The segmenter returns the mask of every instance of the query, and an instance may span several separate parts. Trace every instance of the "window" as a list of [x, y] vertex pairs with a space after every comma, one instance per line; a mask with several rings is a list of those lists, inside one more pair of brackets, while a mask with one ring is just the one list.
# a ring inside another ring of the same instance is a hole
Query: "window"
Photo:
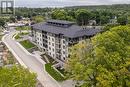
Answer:
[[65, 54], [65, 51], [63, 51], [63, 54]]
[[52, 43], [52, 46], [54, 46], [54, 43]]
[[51, 45], [50, 41], [49, 44], [50, 45]]
[[63, 49], [65, 49], [65, 46], [63, 46]]
[[65, 44], [65, 40], [63, 40], [64, 45]]
[[55, 56], [53, 53], [53, 58]]
[[42, 47], [42, 44], [41, 45]]
[[47, 38], [50, 40], [50, 37]]
[[65, 57], [63, 57], [63, 60], [65, 60]]
[[54, 53], [54, 48], [52, 49], [53, 51]]
[[54, 41], [54, 38], [52, 38], [52, 41]]
[[51, 47], [49, 47], [49, 50], [51, 50]]

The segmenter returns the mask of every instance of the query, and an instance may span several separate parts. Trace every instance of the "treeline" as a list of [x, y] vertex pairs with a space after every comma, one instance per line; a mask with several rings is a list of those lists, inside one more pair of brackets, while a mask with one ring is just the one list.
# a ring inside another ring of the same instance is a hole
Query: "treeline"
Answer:
[[[82, 26], [91, 24], [92, 25], [104, 25], [110, 23], [115, 23], [119, 24], [124, 25], [130, 22], [130, 5], [125, 4], [123, 5], [109, 5], [93, 6], [76, 6], [72, 7], [56, 8], [25, 8], [27, 7], [19, 8], [15, 8], [15, 17], [7, 17], [10, 18], [5, 21], [9, 21], [14, 22], [17, 20], [21, 20], [23, 17], [28, 18], [31, 20], [35, 20], [36, 22], [40, 22], [47, 19], [55, 19], [64, 20], [73, 21], [77, 23], [77, 24]], [[3, 21], [0, 25], [4, 26], [3, 25]], [[0, 22], [2, 20], [4, 20], [0, 18]]]
[[123, 5], [109, 5], [93, 6], [77, 6], [73, 7], [57, 8], [16, 8], [16, 12], [15, 14], [19, 20], [21, 16], [25, 17], [32, 18], [39, 15], [45, 17], [47, 19], [54, 19], [65, 20], [74, 21], [78, 23], [76, 24], [83, 25], [88, 25], [88, 24], [90, 20], [94, 20], [96, 21], [96, 25], [103, 25], [109, 23], [111, 19], [116, 19], [118, 23], [123, 25], [128, 23], [130, 19], [129, 17], [130, 13], [130, 5], [125, 4]]
[[130, 11], [129, 7], [130, 9], [130, 4], [117, 4], [113, 5], [102, 5], [88, 6], [79, 6], [67, 7], [67, 9], [82, 9], [95, 10], [106, 10], [111, 11], [118, 14], [123, 14], [121, 13], [125, 14], [129, 14], [130, 16]]

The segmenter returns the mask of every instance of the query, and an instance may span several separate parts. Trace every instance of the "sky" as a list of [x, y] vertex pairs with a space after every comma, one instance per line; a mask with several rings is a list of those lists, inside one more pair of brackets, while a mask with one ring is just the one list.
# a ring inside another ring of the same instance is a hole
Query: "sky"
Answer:
[[119, 4], [130, 4], [130, 0], [15, 0], [15, 6], [18, 7], [37, 7], [35, 8], [44, 7], [42, 8], [47, 7], [61, 7], [70, 6], [74, 6], [89, 5], [104, 5]]

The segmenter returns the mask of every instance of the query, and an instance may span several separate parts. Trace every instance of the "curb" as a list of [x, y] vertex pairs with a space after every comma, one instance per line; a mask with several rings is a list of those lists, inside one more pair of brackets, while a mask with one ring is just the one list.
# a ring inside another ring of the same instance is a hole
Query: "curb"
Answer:
[[16, 42], [18, 46], [19, 44], [19, 46], [26, 54], [36, 57], [37, 60], [43, 64], [47, 64], [40, 58], [39, 58], [36, 56], [30, 53], [18, 42]]
[[[29, 52], [18, 42], [16, 42], [17, 46], [18, 44], [19, 46], [26, 54], [36, 57], [36, 59], [40, 62], [41, 62], [42, 65], [43, 63], [43, 69], [46, 74], [54, 81], [55, 81], [58, 86], [59, 87], [61, 87], [57, 81], [52, 77], [50, 76], [48, 72], [46, 72], [45, 68], [45, 64], [46, 64], [42, 59], [34, 55]], [[27, 67], [20, 58], [19, 58], [22, 62], [23, 65], [27, 68]], [[14, 34], [13, 39], [14, 40], [16, 39], [14, 38], [15, 36]], [[14, 52], [15, 55], [17, 56], [13, 50], [11, 51]], [[16, 36], [18, 34], [16, 31]], [[33, 72], [30, 70], [29, 68], [30, 72]], [[8, 45], [8, 44], [7, 43], [7, 45]], [[9, 46], [9, 48], [10, 48], [10, 47]]]
[[[19, 42], [16, 42], [17, 45], [19, 45], [19, 46], [26, 54], [36, 57], [38, 61], [42, 63], [43, 64], [45, 64], [45, 62], [41, 59], [27, 51]], [[17, 41], [15, 39], [15, 37], [18, 33], [17, 32], [15, 36], [14, 34], [13, 40]]]
[[6, 35], [2, 37], [2, 42], [6, 43], [5, 44], [12, 53], [16, 58], [21, 65], [26, 68], [28, 68], [23, 62], [17, 55], [11, 47], [10, 49], [10, 47], [4, 40], [4, 38], [8, 35]]
[[38, 58], [34, 55], [30, 53], [18, 42], [17, 43], [20, 47], [22, 49], [29, 55], [36, 57], [37, 60], [43, 64], [43, 69], [46, 74], [52, 79], [54, 80], [52, 81], [55, 81], [58, 86], [59, 87], [61, 87], [57, 81], [51, 76], [50, 75], [47, 71], [46, 73], [45, 67], [45, 63], [46, 64], [42, 59]]
[[45, 66], [44, 64], [43, 69], [47, 75], [57, 83], [58, 87], [61, 87], [55, 79], [45, 70]]

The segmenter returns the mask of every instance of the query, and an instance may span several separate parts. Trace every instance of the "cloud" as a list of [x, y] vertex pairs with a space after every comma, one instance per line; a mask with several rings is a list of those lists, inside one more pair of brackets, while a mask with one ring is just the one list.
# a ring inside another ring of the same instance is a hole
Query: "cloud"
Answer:
[[79, 5], [77, 6], [82, 5], [101, 5], [116, 4], [126, 4], [130, 3], [130, 0], [15, 0], [15, 3], [17, 4], [15, 4], [18, 8], [18, 6], [23, 7], [56, 7], [71, 6], [76, 6]]

